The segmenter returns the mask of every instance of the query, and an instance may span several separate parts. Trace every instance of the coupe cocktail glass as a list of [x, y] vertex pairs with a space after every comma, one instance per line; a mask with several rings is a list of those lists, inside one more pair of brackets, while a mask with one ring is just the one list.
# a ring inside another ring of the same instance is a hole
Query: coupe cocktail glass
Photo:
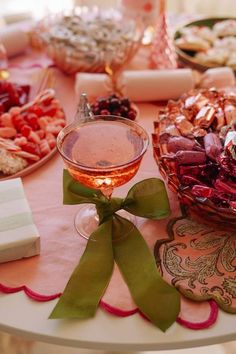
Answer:
[[[143, 156], [148, 147], [149, 139], [145, 130], [135, 122], [118, 116], [108, 115], [104, 116], [95, 116], [83, 121], [76, 121], [63, 128], [59, 134], [57, 140], [57, 147], [71, 176], [77, 181], [88, 187], [100, 190], [108, 199], [111, 198], [113, 189], [126, 183], [137, 173]], [[86, 206], [80, 208], [75, 218], [75, 225], [76, 229], [83, 237], [88, 238], [98, 224], [98, 219], [95, 206]]]

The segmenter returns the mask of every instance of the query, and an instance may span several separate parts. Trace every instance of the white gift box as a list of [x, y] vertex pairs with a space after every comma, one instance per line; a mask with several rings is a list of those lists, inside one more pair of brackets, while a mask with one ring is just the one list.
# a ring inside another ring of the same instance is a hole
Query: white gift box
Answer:
[[25, 195], [22, 182], [20, 178], [3, 181], [0, 181], [0, 263], [30, 257], [40, 253], [40, 237], [37, 229], [34, 223], [29, 205]]

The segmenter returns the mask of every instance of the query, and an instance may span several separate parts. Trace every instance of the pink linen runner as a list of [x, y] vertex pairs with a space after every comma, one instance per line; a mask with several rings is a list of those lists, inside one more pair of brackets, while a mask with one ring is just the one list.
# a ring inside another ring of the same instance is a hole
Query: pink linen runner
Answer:
[[[29, 175], [23, 178], [23, 183], [26, 195], [33, 213], [33, 217], [41, 237], [41, 255], [27, 259], [0, 264], [0, 290], [5, 293], [18, 291], [24, 289], [28, 296], [39, 301], [46, 301], [59, 296], [63, 290], [85, 247], [86, 241], [77, 234], [74, 228], [74, 215], [79, 206], [62, 206], [62, 178], [63, 162], [57, 154], [48, 163]], [[114, 314], [121, 316], [128, 316], [138, 311], [130, 296], [128, 289], [117, 269], [116, 269], [110, 284], [101, 302], [101, 307]], [[199, 304], [183, 298], [182, 299], [179, 323], [188, 327], [197, 329], [208, 327], [214, 323], [217, 317], [217, 306], [212, 301]], [[56, 79], [56, 89], [57, 95], [65, 111], [68, 122], [73, 119], [76, 105], [73, 86], [73, 78], [58, 72]], [[116, 190], [114, 195], [123, 196], [132, 185], [142, 179], [159, 176], [158, 169], [152, 155], [152, 147], [150, 143], [149, 149], [143, 160], [140, 170], [133, 180]], [[166, 234], [165, 228], [167, 220], [163, 221], [143, 221], [141, 232], [152, 249], [158, 238], [163, 238]], [[156, 118], [157, 112], [157, 107], [149, 104], [143, 104], [139, 106], [140, 112], [139, 123], [149, 132], [153, 132], [153, 122]], [[178, 203], [175, 196], [170, 192], [169, 196], [172, 209], [172, 217], [179, 214]]]

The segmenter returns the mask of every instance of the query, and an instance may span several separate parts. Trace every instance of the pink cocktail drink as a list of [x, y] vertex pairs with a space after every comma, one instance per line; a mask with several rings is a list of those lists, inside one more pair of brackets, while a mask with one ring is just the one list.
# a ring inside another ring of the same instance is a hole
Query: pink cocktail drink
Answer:
[[58, 148], [63, 158], [69, 172], [74, 179], [91, 188], [100, 189], [105, 192], [128, 182], [137, 172], [141, 162], [143, 155], [147, 148], [148, 142], [148, 138], [146, 132], [137, 124], [124, 118], [107, 116], [107, 117], [96, 117], [92, 120], [86, 123], [78, 124], [74, 123], [66, 127], [59, 138]]
[[[77, 122], [71, 124], [62, 129], [57, 138], [57, 147], [71, 176], [77, 181], [88, 187], [100, 190], [107, 198], [111, 197], [113, 189], [126, 183], [137, 173], [143, 156], [148, 147], [149, 139], [147, 134], [143, 128], [133, 121], [125, 118], [110, 115], [108, 116], [96, 116]], [[75, 226], [77, 230], [83, 237], [88, 238], [98, 225], [98, 219], [95, 206], [89, 206], [81, 207], [75, 218]]]

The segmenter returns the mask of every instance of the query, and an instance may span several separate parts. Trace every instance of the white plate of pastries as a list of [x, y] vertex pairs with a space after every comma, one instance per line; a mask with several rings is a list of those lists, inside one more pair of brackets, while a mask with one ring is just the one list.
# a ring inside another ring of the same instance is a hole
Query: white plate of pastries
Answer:
[[189, 23], [178, 30], [175, 34], [174, 39], [175, 47], [180, 60], [199, 70], [205, 70], [214, 67], [228, 66], [235, 70], [236, 70], [236, 18], [207, 18]]

